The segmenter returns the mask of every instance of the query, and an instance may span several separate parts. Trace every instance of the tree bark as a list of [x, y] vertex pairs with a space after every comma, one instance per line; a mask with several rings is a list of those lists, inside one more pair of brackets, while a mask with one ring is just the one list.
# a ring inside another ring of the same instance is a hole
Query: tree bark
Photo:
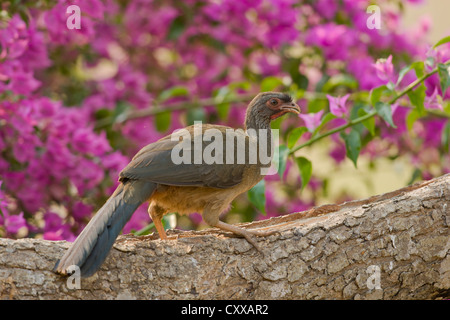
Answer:
[[338, 205], [328, 205], [297, 213], [241, 225], [247, 228], [260, 228], [264, 230], [278, 230], [279, 234], [256, 239], [263, 250], [263, 255], [255, 250], [247, 241], [216, 229], [200, 231], [170, 231], [168, 240], [162, 241], [153, 236], [136, 237], [131, 235], [120, 236], [106, 261], [97, 274], [78, 283], [76, 274], [68, 278], [52, 273], [53, 266], [70, 244], [64, 241], [48, 241], [37, 239], [0, 239], [0, 299], [437, 299], [450, 298], [450, 174], [382, 195]]

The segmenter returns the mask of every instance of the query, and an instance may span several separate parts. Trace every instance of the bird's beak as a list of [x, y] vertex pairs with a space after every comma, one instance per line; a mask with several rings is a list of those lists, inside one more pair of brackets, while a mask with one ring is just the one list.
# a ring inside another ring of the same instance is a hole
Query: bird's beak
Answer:
[[271, 120], [273, 120], [287, 113], [291, 113], [300, 114], [301, 109], [300, 108], [295, 102], [288, 102], [290, 103], [285, 103], [280, 106], [279, 109], [280, 111], [275, 114], [274, 113], [271, 117]]
[[300, 114], [300, 108], [295, 102], [292, 102], [288, 103], [281, 105], [280, 109], [283, 110], [287, 110], [285, 111], [293, 113], [297, 114]]

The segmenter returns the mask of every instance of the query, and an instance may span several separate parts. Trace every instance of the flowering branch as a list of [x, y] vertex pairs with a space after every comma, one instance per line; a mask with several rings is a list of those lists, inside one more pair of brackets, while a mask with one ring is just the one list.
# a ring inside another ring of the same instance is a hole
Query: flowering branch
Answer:
[[[130, 120], [155, 116], [164, 113], [176, 111], [182, 111], [216, 105], [234, 103], [248, 103], [257, 93], [249, 93], [239, 94], [235, 93], [224, 98], [212, 97], [197, 99], [193, 101], [185, 101], [168, 103], [166, 104], [156, 103], [147, 108], [130, 111], [118, 120], [113, 118], [105, 118], [97, 121], [95, 125], [95, 129], [99, 129], [105, 126], [110, 125], [116, 122], [124, 123]], [[307, 91], [302, 93], [302, 97], [308, 100], [327, 97], [324, 93]]]
[[[247, 101], [253, 97], [253, 95], [247, 94], [243, 94], [239, 95], [235, 95], [232, 97], [223, 99], [220, 102], [217, 98], [213, 97], [198, 99], [192, 102], [184, 101], [165, 104], [162, 106], [159, 104], [155, 104], [147, 108], [143, 109], [135, 110], [131, 111], [122, 118], [119, 122], [123, 123], [124, 122], [135, 119], [149, 117], [168, 112], [187, 110], [203, 107], [225, 103], [236, 103], [243, 102]], [[106, 118], [96, 122], [95, 128], [97, 129], [109, 125], [116, 121], [112, 118]]]
[[[309, 146], [315, 142], [333, 134], [339, 132], [343, 131], [348, 128], [354, 126], [367, 120], [373, 117], [379, 113], [375, 109], [365, 115], [355, 119], [351, 120], [347, 123], [316, 136], [307, 141], [306, 142], [295, 147], [290, 150], [289, 155], [293, 155], [297, 151], [305, 147]], [[437, 67], [430, 72], [420, 77], [413, 82], [409, 85], [396, 96], [391, 99], [387, 102], [390, 105], [394, 104], [398, 100], [409, 92], [413, 90], [416, 86], [423, 82], [435, 73], [439, 72]], [[448, 61], [443, 64], [449, 67], [450, 61]], [[448, 117], [447, 113], [444, 115]]]

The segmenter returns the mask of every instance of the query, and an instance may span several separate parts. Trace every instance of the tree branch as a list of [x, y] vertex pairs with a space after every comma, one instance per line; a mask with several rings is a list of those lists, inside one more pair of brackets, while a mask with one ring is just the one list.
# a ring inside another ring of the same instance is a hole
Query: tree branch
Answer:
[[[246, 103], [245, 106], [254, 98], [257, 93], [247, 93], [243, 94], [235, 94], [231, 96], [222, 98], [215, 97], [203, 98], [190, 101], [185, 101], [169, 103], [165, 104], [157, 103], [147, 108], [137, 110], [133, 110], [120, 119], [120, 123], [135, 119], [155, 116], [162, 113], [168, 112], [188, 110], [198, 108], [203, 108], [209, 106], [214, 106], [229, 103]], [[304, 92], [301, 98], [304, 98], [308, 100], [318, 98], [326, 99], [325, 93], [315, 92]], [[107, 118], [96, 121], [95, 128], [98, 129], [111, 124], [115, 121], [113, 118]]]
[[168, 233], [170, 239], [165, 241], [157, 240], [155, 236], [136, 237], [131, 235], [120, 236], [100, 271], [90, 278], [82, 279], [79, 288], [73, 278], [65, 278], [51, 272], [54, 265], [70, 244], [64, 241], [53, 242], [37, 239], [0, 239], [0, 299], [271, 299], [429, 299], [450, 298], [450, 174], [438, 178], [382, 195], [337, 205], [326, 205], [306, 211], [241, 225], [246, 228], [257, 228], [265, 230], [278, 230], [280, 234], [258, 239], [265, 254], [260, 254], [244, 239], [234, 237], [217, 229], [198, 231], [173, 231]]

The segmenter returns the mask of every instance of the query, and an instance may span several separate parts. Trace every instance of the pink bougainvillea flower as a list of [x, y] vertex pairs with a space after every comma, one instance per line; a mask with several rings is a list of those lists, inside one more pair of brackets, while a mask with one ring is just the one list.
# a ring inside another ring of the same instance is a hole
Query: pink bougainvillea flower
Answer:
[[28, 230], [27, 226], [26, 221], [23, 215], [24, 215], [22, 211], [20, 214], [16, 215], [5, 215], [4, 220], [4, 224], [6, 231], [8, 235], [15, 235], [23, 228]]
[[345, 95], [342, 97], [334, 97], [330, 95], [326, 94], [327, 98], [329, 102], [330, 110], [330, 112], [334, 115], [338, 117], [342, 117], [346, 115], [348, 110], [348, 107], [346, 107], [346, 102], [350, 94]]
[[392, 55], [388, 55], [390, 56], [386, 59], [378, 59], [376, 63], [373, 65], [376, 71], [377, 76], [383, 81], [387, 83], [391, 81], [391, 82], [395, 82], [394, 79], [394, 68], [392, 62]]
[[324, 110], [322, 110], [316, 113], [300, 114], [299, 116], [305, 123], [306, 128], [311, 132], [312, 132], [319, 126], [321, 122], [321, 118], [324, 112]]
[[340, 141], [335, 141], [335, 142], [334, 146], [330, 149], [329, 155], [334, 159], [334, 161], [338, 164], [342, 162], [346, 159], [346, 148], [344, 143]]
[[359, 88], [363, 90], [369, 90], [380, 85], [385, 84], [378, 77], [375, 72], [366, 72], [371, 69], [374, 63], [374, 61], [372, 57], [364, 55], [360, 55], [352, 58], [352, 62], [348, 64], [348, 70], [350, 74], [354, 76], [359, 83]]
[[430, 148], [437, 148], [442, 145], [442, 132], [447, 122], [447, 119], [431, 119], [427, 121], [423, 121], [423, 131], [418, 133], [424, 138], [424, 145]]
[[315, 26], [306, 33], [305, 43], [308, 45], [313, 45], [319, 47], [323, 50], [325, 57], [330, 60], [345, 60], [349, 58], [351, 50], [355, 49], [361, 44], [356, 31], [347, 26], [333, 23], [327, 23], [327, 24]]
[[5, 216], [5, 212], [7, 212], [8, 201], [7, 201], [5, 193], [2, 191], [1, 187], [4, 181], [0, 180], [0, 225], [4, 224], [2, 218], [4, 214]]
[[430, 109], [439, 109], [443, 111], [443, 107], [441, 103], [438, 99], [438, 87], [435, 87], [434, 91], [433, 92], [430, 96], [426, 96], [424, 102], [425, 108]]
[[328, 19], [332, 19], [335, 15], [337, 11], [337, 2], [332, 0], [319, 0], [314, 3], [315, 8], [318, 12], [320, 14], [326, 18]]

